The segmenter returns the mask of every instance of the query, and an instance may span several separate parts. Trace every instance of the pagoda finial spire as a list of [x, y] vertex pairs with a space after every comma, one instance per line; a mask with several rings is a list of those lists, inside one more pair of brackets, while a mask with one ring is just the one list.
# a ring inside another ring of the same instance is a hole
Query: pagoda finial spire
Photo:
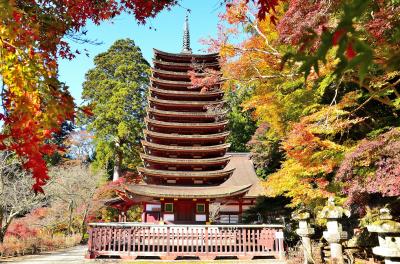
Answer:
[[183, 40], [183, 44], [182, 53], [192, 53], [192, 51], [190, 47], [190, 36], [189, 29], [188, 12], [186, 15], [184, 26]]

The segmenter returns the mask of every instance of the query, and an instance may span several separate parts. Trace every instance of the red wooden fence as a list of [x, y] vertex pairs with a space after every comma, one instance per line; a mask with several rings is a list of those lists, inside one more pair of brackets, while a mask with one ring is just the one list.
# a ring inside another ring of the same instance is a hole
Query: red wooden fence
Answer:
[[99, 256], [118, 256], [122, 258], [134, 259], [138, 256], [158, 256], [162, 259], [174, 259], [179, 256], [195, 256], [201, 259], [213, 259], [218, 256], [235, 256], [241, 259], [250, 259], [256, 256], [273, 256], [282, 258], [284, 254], [282, 225], [162, 225], [127, 223], [96, 223], [90, 225], [87, 258], [95, 258]]

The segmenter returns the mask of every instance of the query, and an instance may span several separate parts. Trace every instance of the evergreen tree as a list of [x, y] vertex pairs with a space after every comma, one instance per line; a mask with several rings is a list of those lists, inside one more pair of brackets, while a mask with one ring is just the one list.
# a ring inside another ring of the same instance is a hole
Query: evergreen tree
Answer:
[[250, 110], [244, 110], [241, 104], [251, 96], [251, 89], [244, 89], [248, 87], [241, 88], [236, 86], [234, 91], [230, 86], [224, 97], [228, 103], [228, 110], [229, 128], [230, 134], [227, 141], [231, 144], [230, 151], [237, 152], [245, 152], [249, 151], [247, 144], [256, 130], [256, 122], [252, 119]]
[[83, 98], [87, 104], [91, 107], [92, 116], [89, 117], [88, 129], [94, 133], [94, 140], [96, 147], [96, 161], [99, 166], [106, 167], [113, 165], [113, 180], [117, 180], [120, 176], [123, 169], [135, 167], [140, 161], [139, 156], [140, 140], [144, 124], [143, 119], [145, 114], [146, 98], [146, 89], [149, 82], [150, 69], [149, 64], [143, 57], [140, 49], [135, 44], [133, 40], [127, 39], [117, 40], [107, 51], [96, 56], [94, 60], [95, 67], [87, 72], [83, 86]]

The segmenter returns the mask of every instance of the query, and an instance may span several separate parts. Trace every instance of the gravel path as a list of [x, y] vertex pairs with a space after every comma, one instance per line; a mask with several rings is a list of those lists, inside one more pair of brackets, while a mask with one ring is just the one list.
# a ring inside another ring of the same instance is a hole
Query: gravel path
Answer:
[[39, 255], [26, 256], [18, 258], [9, 259], [7, 260], [3, 260], [4, 263], [8, 263], [41, 264], [49, 264], [58, 263], [63, 264], [69, 263], [73, 264], [78, 263], [86, 263], [84, 257], [85, 251], [87, 250], [87, 246], [78, 246], [63, 250], [52, 252], [47, 253]]

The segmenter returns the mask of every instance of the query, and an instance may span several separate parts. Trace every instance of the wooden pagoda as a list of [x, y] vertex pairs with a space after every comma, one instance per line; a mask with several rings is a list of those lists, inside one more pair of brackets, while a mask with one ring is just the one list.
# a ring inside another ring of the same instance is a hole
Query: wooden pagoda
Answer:
[[[210, 69], [217, 73], [220, 69], [218, 53], [206, 54], [193, 54], [190, 45], [188, 26], [186, 20], [182, 53], [169, 53], [154, 49], [154, 55], [151, 82], [149, 89], [147, 115], [145, 119], [146, 127], [142, 144], [145, 152], [141, 155], [144, 166], [138, 169], [144, 180], [143, 184], [127, 185], [122, 196], [128, 205], [139, 204], [143, 206], [143, 222], [166, 222], [178, 224], [204, 224], [210, 222], [210, 204], [223, 204], [217, 210], [221, 213], [216, 217], [222, 223], [239, 223], [243, 211], [253, 204], [257, 196], [262, 194], [262, 189], [248, 154], [241, 153], [227, 154], [229, 146], [226, 142], [229, 133], [222, 91], [220, 82], [204, 91], [203, 87], [193, 87], [188, 71], [194, 71], [200, 75]], [[114, 199], [109, 205], [118, 205], [119, 201]]]
[[[250, 259], [256, 256], [269, 256], [282, 257], [284, 253], [282, 225], [241, 225], [241, 214], [254, 203], [256, 198], [264, 192], [256, 175], [248, 153], [226, 153], [230, 145], [225, 142], [229, 134], [226, 114], [223, 110], [223, 92], [218, 84], [204, 92], [201, 87], [192, 87], [188, 71], [198, 69], [199, 64], [203, 70], [208, 68], [218, 71], [220, 67], [218, 54], [192, 55], [189, 40], [188, 24], [186, 19], [182, 53], [177, 54], [154, 50], [154, 63], [149, 91], [146, 126], [142, 143], [144, 151], [141, 156], [144, 166], [138, 169], [145, 183], [128, 184], [118, 192], [120, 197], [109, 200], [106, 204], [124, 211], [136, 203], [143, 207], [142, 223], [127, 223], [123, 213], [119, 223], [90, 223], [87, 259], [102, 256], [118, 256], [122, 258], [133, 259], [139, 256], [158, 256], [163, 259], [174, 259], [179, 256], [195, 256], [201, 259], [213, 259], [218, 256], [235, 256], [241, 259]], [[210, 226], [210, 214], [214, 219]], [[210, 107], [215, 110], [209, 112]], [[214, 211], [210, 209], [213, 205]]]

